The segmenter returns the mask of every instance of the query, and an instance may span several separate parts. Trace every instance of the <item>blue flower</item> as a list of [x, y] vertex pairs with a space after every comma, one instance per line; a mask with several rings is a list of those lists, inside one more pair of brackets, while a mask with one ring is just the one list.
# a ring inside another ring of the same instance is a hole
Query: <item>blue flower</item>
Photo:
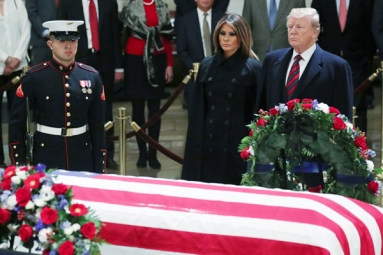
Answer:
[[85, 251], [87, 252], [82, 253], [82, 255], [90, 255], [90, 250]]
[[51, 250], [49, 254], [50, 255], [56, 255], [56, 251], [55, 250]]
[[63, 197], [60, 201], [59, 205], [58, 206], [58, 210], [62, 210], [63, 208], [69, 204], [67, 200], [64, 198]]
[[41, 219], [39, 219], [35, 226], [36, 232], [38, 232], [42, 229], [46, 227], [45, 226], [42, 222]]
[[60, 227], [62, 230], [63, 230], [70, 227], [71, 226], [71, 222], [70, 222], [67, 220], [61, 224]]
[[0, 200], [2, 204], [5, 204], [9, 196], [13, 193], [10, 192], [12, 191], [6, 190], [2, 192], [4, 193], [0, 195]]
[[37, 172], [41, 172], [39, 173], [44, 172], [45, 172], [46, 166], [46, 165], [40, 163], [36, 165], [35, 168], [37, 171]]

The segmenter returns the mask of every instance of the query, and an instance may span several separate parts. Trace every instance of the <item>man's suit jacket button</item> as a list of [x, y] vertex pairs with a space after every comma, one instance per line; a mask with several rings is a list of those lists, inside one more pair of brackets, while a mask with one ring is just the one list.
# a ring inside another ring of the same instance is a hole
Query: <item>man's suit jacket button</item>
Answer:
[[235, 83], [236, 81], [236, 79], [234, 77], [232, 80], [232, 83]]
[[210, 77], [209, 76], [208, 81], [212, 81], [212, 77]]

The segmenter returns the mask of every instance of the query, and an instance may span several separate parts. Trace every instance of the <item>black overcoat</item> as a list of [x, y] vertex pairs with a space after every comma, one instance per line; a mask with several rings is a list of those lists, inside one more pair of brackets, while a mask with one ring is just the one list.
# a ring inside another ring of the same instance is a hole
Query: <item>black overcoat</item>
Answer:
[[246, 126], [252, 120], [254, 111], [258, 108], [256, 99], [260, 76], [261, 65], [259, 61], [243, 55], [240, 49], [226, 60], [220, 52], [213, 57], [206, 58], [201, 63], [194, 92], [193, 107], [190, 116], [187, 135], [183, 168], [181, 178], [187, 180], [232, 184], [239, 184], [243, 173], [246, 172], [246, 164], [240, 157], [238, 149], [241, 139], [247, 135], [249, 131]]

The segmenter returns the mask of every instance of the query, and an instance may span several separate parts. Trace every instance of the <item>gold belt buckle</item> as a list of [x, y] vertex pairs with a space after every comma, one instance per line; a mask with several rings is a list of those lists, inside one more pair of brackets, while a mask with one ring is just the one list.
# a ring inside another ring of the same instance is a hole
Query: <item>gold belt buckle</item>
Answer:
[[73, 135], [73, 129], [71, 128], [67, 128], [69, 129], [65, 128], [62, 128], [61, 135], [61, 136], [68, 137]]

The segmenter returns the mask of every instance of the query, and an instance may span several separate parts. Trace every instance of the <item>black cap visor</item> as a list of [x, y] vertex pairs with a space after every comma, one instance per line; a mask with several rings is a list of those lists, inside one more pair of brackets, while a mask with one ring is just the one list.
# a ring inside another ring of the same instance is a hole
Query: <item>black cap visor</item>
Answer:
[[51, 31], [50, 34], [52, 36], [56, 39], [58, 40], [65, 41], [74, 41], [80, 39], [79, 35], [78, 37], [78, 32], [70, 31]]

